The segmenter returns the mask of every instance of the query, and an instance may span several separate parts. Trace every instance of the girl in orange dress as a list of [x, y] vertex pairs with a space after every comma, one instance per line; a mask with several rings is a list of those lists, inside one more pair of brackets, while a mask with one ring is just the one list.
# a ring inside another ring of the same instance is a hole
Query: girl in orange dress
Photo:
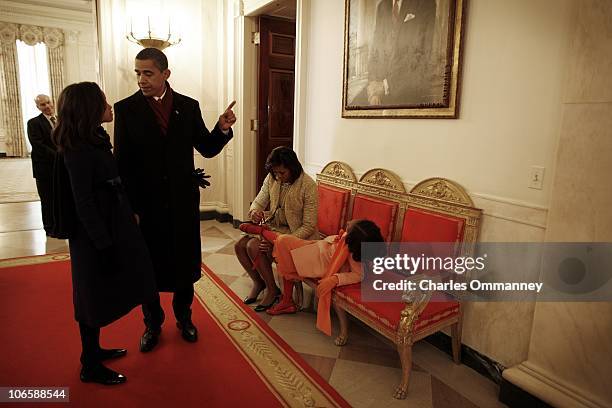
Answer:
[[385, 242], [376, 223], [363, 219], [349, 222], [346, 233], [330, 236], [322, 240], [314, 241], [303, 240], [290, 235], [279, 235], [275, 241], [273, 255], [277, 262], [277, 270], [283, 282], [283, 296], [280, 302], [267, 310], [268, 314], [274, 315], [290, 313], [294, 313], [298, 310], [292, 298], [293, 286], [294, 282], [306, 278], [320, 279], [317, 289], [319, 304], [317, 320], [317, 327], [331, 336], [331, 325], [329, 315], [329, 308], [331, 300], [331, 291], [337, 286], [361, 282], [363, 274], [361, 262], [362, 261], [361, 244], [367, 242]]

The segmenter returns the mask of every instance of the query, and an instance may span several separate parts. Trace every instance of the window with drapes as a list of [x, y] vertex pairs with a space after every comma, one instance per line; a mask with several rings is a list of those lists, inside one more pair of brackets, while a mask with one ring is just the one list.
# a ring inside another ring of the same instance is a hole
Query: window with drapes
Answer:
[[[49, 68], [47, 58], [47, 48], [42, 42], [31, 46], [20, 40], [16, 40], [18, 60], [19, 85], [22, 116], [22, 122], [24, 129], [27, 128], [27, 121], [41, 113], [35, 106], [34, 99], [39, 94], [51, 95], [49, 76]], [[26, 137], [27, 152], [31, 152], [31, 145]]]
[[22, 81], [20, 77], [20, 66], [18, 54], [17, 40], [21, 40], [26, 45], [31, 47], [41, 44], [46, 48], [50, 94], [54, 101], [64, 87], [64, 35], [62, 31], [56, 28], [41, 27], [30, 25], [22, 25], [0, 21], [0, 65], [2, 69], [0, 84], [0, 118], [4, 135], [7, 156], [20, 157], [27, 156], [28, 151], [26, 141], [23, 119], [22, 105], [34, 104], [20, 97]]

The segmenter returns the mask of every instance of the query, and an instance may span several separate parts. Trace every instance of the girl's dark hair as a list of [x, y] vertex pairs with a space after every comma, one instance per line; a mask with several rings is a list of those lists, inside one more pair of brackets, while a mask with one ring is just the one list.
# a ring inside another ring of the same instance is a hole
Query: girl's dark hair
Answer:
[[[361, 262], [362, 258], [361, 249], [361, 244], [367, 242], [384, 242], [384, 239], [378, 226], [372, 221], [365, 219], [361, 219], [353, 222], [347, 233], [346, 239], [345, 241], [352, 256], [355, 261]], [[385, 248], [377, 246], [377, 252], [380, 248], [380, 253]], [[384, 253], [379, 254], [377, 253], [376, 256], [383, 256]]]
[[281, 166], [282, 165], [290, 171], [290, 182], [293, 183], [302, 174], [303, 170], [302, 166], [297, 157], [296, 153], [289, 147], [280, 146], [273, 149], [266, 159], [265, 169], [276, 181], [276, 178], [273, 172], [273, 167]]
[[101, 123], [103, 114], [106, 108], [106, 102], [104, 94], [98, 85], [92, 82], [82, 82], [67, 86], [60, 94], [58, 100], [57, 124], [52, 134], [52, 139], [60, 151], [68, 149], [73, 149], [80, 144], [85, 143], [91, 138]]

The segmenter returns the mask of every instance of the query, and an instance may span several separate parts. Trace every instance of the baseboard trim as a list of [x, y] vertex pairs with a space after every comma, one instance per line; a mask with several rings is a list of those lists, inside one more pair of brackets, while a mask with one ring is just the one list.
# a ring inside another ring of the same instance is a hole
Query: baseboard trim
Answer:
[[[461, 363], [471, 368], [485, 377], [498, 384], [502, 384], [502, 371], [506, 368], [499, 363], [480, 353], [468, 346], [462, 344], [461, 349]], [[452, 340], [450, 336], [442, 332], [437, 332], [425, 338], [425, 340], [440, 350], [452, 357]]]
[[520, 408], [524, 407], [537, 408], [552, 408], [552, 406], [543, 401], [509, 381], [503, 378], [500, 386], [499, 401], [511, 408]]
[[[461, 345], [461, 363], [471, 368], [477, 372], [500, 386], [499, 401], [507, 405], [511, 408], [521, 408], [525, 407], [536, 408], [551, 408], [553, 407], [502, 377], [502, 373], [505, 367], [499, 363], [485, 356], [466, 345]], [[450, 336], [442, 332], [438, 332], [425, 338], [426, 341], [447, 354], [452, 357], [452, 340]]]
[[216, 220], [223, 223], [228, 222], [232, 222], [233, 224], [233, 218], [231, 214], [227, 213], [222, 213], [215, 210], [210, 210], [202, 211], [201, 209], [200, 214], [200, 220]]

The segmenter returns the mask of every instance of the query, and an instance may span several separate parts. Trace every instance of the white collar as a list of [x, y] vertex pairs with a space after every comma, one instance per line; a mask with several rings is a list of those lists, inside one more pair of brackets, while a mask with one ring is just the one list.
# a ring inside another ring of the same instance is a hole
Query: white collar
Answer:
[[168, 87], [166, 85], [164, 91], [162, 95], [158, 97], [156, 96], [152, 97], [157, 101], [161, 101], [164, 97], [167, 91]]

